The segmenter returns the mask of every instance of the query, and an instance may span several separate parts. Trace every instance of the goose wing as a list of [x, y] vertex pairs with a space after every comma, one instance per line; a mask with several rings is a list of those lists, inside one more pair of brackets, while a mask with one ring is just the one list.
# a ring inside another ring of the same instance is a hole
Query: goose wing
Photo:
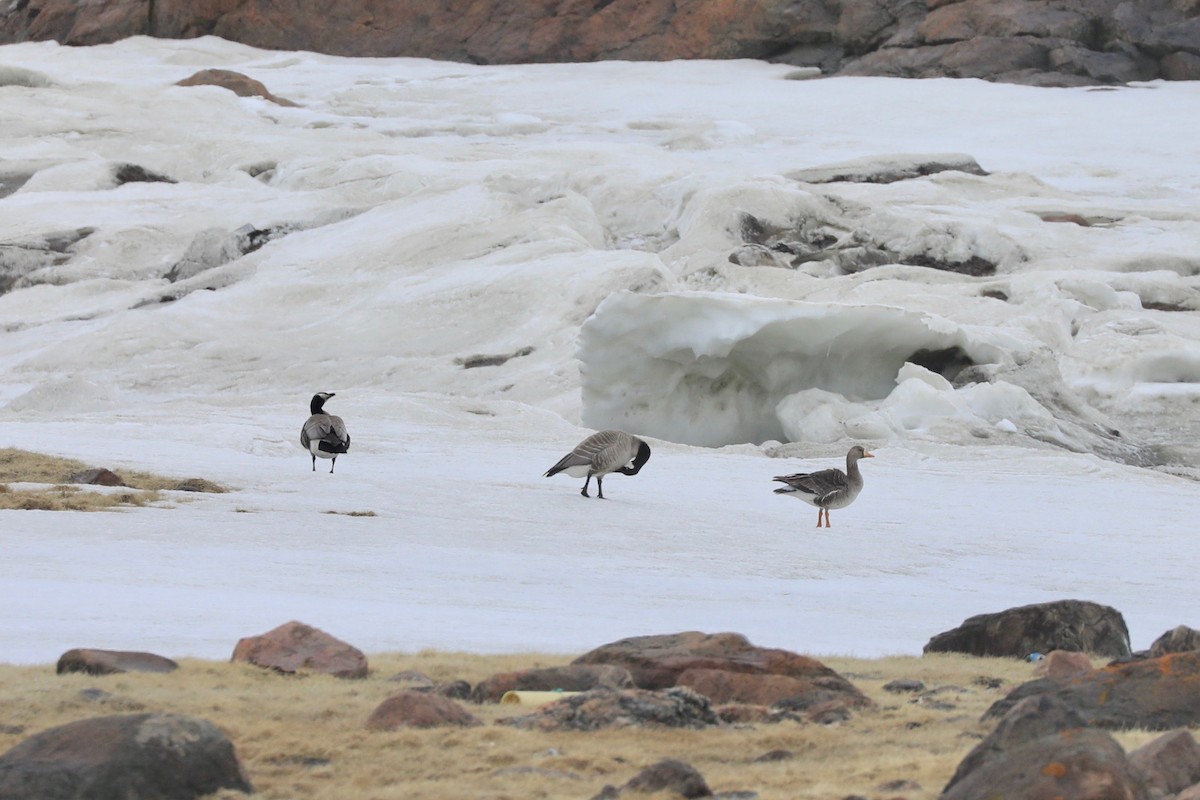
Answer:
[[632, 437], [620, 431], [601, 431], [586, 438], [544, 474], [548, 477], [575, 466], [587, 466], [598, 472], [612, 471], [622, 466], [632, 458], [629, 449]]
[[326, 414], [316, 414], [310, 416], [304, 424], [301, 433], [301, 445], [308, 450], [312, 442], [322, 442], [332, 446], [348, 448], [350, 440], [344, 421], [340, 417]]
[[794, 490], [813, 495], [817, 500], [838, 492], [845, 491], [849, 488], [849, 481], [845, 473], [835, 468], [812, 473], [804, 473], [775, 477], [774, 480], [784, 483]]

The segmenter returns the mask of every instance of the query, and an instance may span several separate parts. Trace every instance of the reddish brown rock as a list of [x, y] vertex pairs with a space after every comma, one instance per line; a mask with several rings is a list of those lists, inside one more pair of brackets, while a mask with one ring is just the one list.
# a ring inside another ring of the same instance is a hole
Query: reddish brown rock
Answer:
[[164, 673], [176, 670], [179, 666], [175, 661], [152, 653], [132, 651], [117, 651], [98, 649], [73, 649], [64, 653], [57, 662], [56, 670], [58, 674], [81, 672], [94, 675], [100, 675], [130, 672], [141, 672]]
[[628, 670], [615, 666], [602, 664], [598, 665], [570, 665], [563, 667], [540, 668], [496, 674], [477, 684], [471, 692], [471, 699], [478, 703], [499, 701], [507, 691], [585, 691], [600, 687], [619, 689], [633, 687], [634, 683]]
[[1091, 659], [1084, 653], [1060, 650], [1053, 650], [1037, 663], [1032, 671], [1034, 676], [1056, 679], [1089, 671], [1094, 668]]
[[718, 670], [692, 669], [681, 673], [676, 685], [688, 687], [708, 697], [715, 704], [735, 703], [768, 706], [780, 704], [792, 709], [815, 708], [826, 711], [835, 706], [847, 709], [863, 708], [873, 705], [872, 701], [846, 680], [836, 675], [825, 675], [812, 678], [800, 678], [783, 675], [759, 675]]
[[242, 97], [260, 96], [279, 105], [293, 107], [297, 106], [294, 102], [276, 96], [269, 91], [264, 84], [241, 73], [222, 69], [206, 69], [193, 74], [187, 78], [178, 81], [176, 85], [187, 87], [191, 86], [212, 85], [227, 89]]
[[1020, 685], [985, 713], [985, 719], [1001, 716], [1023, 699], [1043, 695], [1057, 698], [1078, 711], [1090, 725], [1116, 729], [1138, 728], [1164, 730], [1200, 725], [1200, 651], [1166, 655], [1156, 659], [1116, 663], [1093, 670], [1058, 679], [1042, 678]]
[[317, 672], [344, 678], [366, 678], [368, 671], [367, 657], [360, 650], [322, 631], [297, 621], [290, 621], [262, 635], [244, 638], [237, 643], [231, 661], [242, 662], [288, 674], [303, 671]]
[[72, 474], [69, 478], [69, 482], [77, 484], [112, 486], [127, 486], [119, 475], [105, 468], [95, 468]]
[[387, 698], [372, 713], [366, 723], [366, 727], [373, 730], [394, 730], [401, 727], [422, 728], [447, 727], [478, 727], [484, 723], [450, 698], [428, 692], [404, 691]]
[[658, 689], [674, 686], [687, 686], [718, 704], [778, 705], [788, 710], [816, 714], [824, 721], [846, 716], [847, 710], [871, 705], [871, 701], [847, 680], [815, 659], [782, 650], [753, 646], [743, 635], [731, 633], [713, 634], [685, 632], [677, 634], [634, 637], [605, 645], [575, 659], [574, 665], [609, 664], [628, 670], [640, 688]]
[[189, 800], [224, 789], [254, 792], [230, 740], [212, 723], [197, 718], [168, 714], [140, 714], [87, 719], [52, 728], [22, 742], [0, 757], [0, 800], [78, 800], [82, 798], [105, 798]]
[[1129, 754], [1129, 762], [1148, 788], [1166, 795], [1176, 794], [1200, 782], [1200, 747], [1188, 730], [1178, 730], [1160, 737]]

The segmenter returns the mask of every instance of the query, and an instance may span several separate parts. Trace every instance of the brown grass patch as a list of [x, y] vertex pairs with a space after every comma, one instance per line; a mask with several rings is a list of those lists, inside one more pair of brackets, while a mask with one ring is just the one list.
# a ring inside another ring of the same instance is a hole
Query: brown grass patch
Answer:
[[[190, 714], [214, 721], [230, 735], [262, 800], [419, 800], [593, 797], [607, 783], [622, 785], [641, 769], [663, 758], [681, 758], [699, 769], [714, 792], [755, 791], [762, 800], [837, 800], [855, 794], [870, 798], [902, 796], [910, 800], [935, 799], [963, 756], [991, 729], [978, 718], [991, 703], [1031, 676], [1032, 666], [1021, 661], [942, 655], [874, 660], [822, 658], [877, 702], [877, 707], [833, 726], [787, 722], [698, 731], [632, 729], [577, 733], [523, 731], [493, 724], [497, 719], [527, 713], [520, 706], [464, 704], [488, 724], [480, 728], [370, 732], [364, 722], [379, 703], [406, 685], [387, 679], [404, 670], [419, 670], [439, 682], [460, 679], [475, 683], [497, 672], [568, 663], [570, 657], [529, 655], [485, 656], [457, 653], [423, 652], [372, 656], [370, 677], [357, 682], [314, 675], [289, 677], [243, 665], [184, 659], [177, 673], [103, 676], [55, 675], [53, 666], [27, 667], [0, 666], [0, 752], [46, 728], [87, 717], [145, 710]], [[915, 695], [884, 692], [883, 685], [896, 678], [918, 678], [930, 689], [942, 687], [930, 701], [915, 702]], [[1133, 732], [1117, 736], [1129, 750], [1158, 734]], [[760, 762], [755, 759], [775, 749], [790, 751], [792, 758]], [[912, 781], [921, 787], [900, 792], [880, 787], [895, 781]], [[95, 687], [107, 693], [97, 700], [80, 692]], [[218, 800], [242, 800], [242, 793], [221, 792]]]
[[[94, 468], [81, 461], [12, 448], [2, 448], [0, 452], [0, 509], [93, 511], [125, 506], [141, 506], [161, 500], [160, 491], [226, 492], [224, 487], [202, 478], [177, 479], [139, 471], [117, 473], [127, 486], [111, 490], [86, 490], [83, 484], [71, 483], [72, 476]], [[10, 483], [51, 484], [44, 488], [14, 489]]]

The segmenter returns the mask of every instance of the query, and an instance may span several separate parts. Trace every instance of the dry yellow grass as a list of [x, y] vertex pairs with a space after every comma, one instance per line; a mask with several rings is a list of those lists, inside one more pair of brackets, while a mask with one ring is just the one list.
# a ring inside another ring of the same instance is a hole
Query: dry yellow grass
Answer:
[[[526, 800], [532, 798], [589, 799], [608, 783], [621, 785], [644, 767], [664, 758], [681, 758], [697, 768], [715, 792], [754, 791], [761, 800], [841, 800], [848, 797], [935, 799], [963, 756], [991, 728], [978, 718], [993, 701], [1030, 676], [1032, 666], [1021, 661], [940, 655], [922, 658], [822, 659], [874, 699], [878, 706], [833, 727], [789, 722], [697, 731], [631, 729], [578, 733], [531, 732], [492, 724], [499, 718], [525, 713], [521, 706], [464, 704], [488, 724], [479, 728], [371, 732], [363, 724], [377, 705], [404, 685], [387, 679], [404, 670], [420, 670], [438, 682], [460, 679], [475, 683], [496, 672], [568, 663], [569, 657], [526, 655], [497, 656], [428, 652], [411, 655], [390, 654], [371, 657], [371, 676], [358, 682], [315, 675], [289, 677], [243, 665], [185, 659], [174, 674], [55, 675], [53, 666], [19, 667], [0, 665], [0, 753], [40, 730], [89, 716], [146, 711], [181, 713], [212, 720], [229, 734], [262, 800]], [[916, 678], [932, 688], [947, 687], [933, 698], [953, 707], [943, 708], [882, 690], [884, 683], [897, 678]], [[1128, 749], [1149, 741], [1155, 734], [1131, 733], [1118, 736]], [[790, 760], [757, 762], [758, 756], [781, 748], [795, 754]], [[107, 693], [100, 699], [88, 699], [81, 691], [95, 687]], [[244, 798], [239, 792], [222, 792], [219, 800]], [[898, 780], [920, 788], [887, 788]]]
[[[81, 485], [71, 483], [71, 475], [94, 468], [80, 461], [12, 448], [2, 448], [0, 452], [0, 509], [93, 511], [110, 509], [122, 506], [141, 506], [161, 500], [160, 492], [166, 490], [209, 492], [225, 492], [224, 488], [210, 481], [194, 478], [180, 480], [143, 472], [122, 472], [121, 476], [127, 485], [119, 490], [84, 489]], [[41, 487], [14, 489], [11, 483], [49, 484]]]

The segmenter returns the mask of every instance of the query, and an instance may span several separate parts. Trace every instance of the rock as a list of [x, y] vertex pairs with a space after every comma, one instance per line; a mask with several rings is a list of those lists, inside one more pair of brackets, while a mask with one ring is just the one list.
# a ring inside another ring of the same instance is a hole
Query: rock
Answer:
[[1063, 600], [1008, 609], [1002, 612], [972, 616], [957, 628], [936, 635], [924, 646], [924, 652], [956, 652], [982, 656], [1006, 656], [1022, 658], [1033, 652], [1047, 653], [1056, 650], [1086, 652], [1114, 658], [1130, 655], [1129, 633], [1122, 615], [1113, 608], [1086, 601]]
[[117, 651], [98, 649], [73, 649], [64, 653], [57, 662], [56, 670], [57, 674], [80, 672], [95, 675], [101, 675], [131, 672], [142, 672], [161, 673], [172, 672], [178, 668], [178, 664], [173, 660], [147, 652], [127, 651]]
[[1064, 798], [1075, 800], [1148, 800], [1148, 796], [1139, 779], [1133, 774], [1121, 747], [1107, 732], [1086, 727], [1066, 730], [1025, 742], [990, 759], [966, 774], [943, 793], [940, 800], [976, 800], [980, 798], [1019, 798], [1023, 800], [1053, 800]]
[[406, 670], [391, 676], [385, 680], [392, 682], [407, 684], [412, 689], [432, 689], [436, 684], [429, 676], [422, 672], [414, 670]]
[[175, 714], [138, 714], [87, 719], [52, 728], [22, 742], [0, 757], [0, 800], [77, 800], [81, 798], [121, 798], [125, 800], [188, 800], [226, 788], [249, 793], [254, 791], [229, 739], [210, 721]]
[[1129, 763], [1149, 789], [1168, 795], [1176, 794], [1200, 782], [1200, 747], [1188, 730], [1178, 730], [1160, 737], [1129, 754]]
[[498, 723], [524, 729], [548, 731], [569, 730], [587, 731], [608, 728], [643, 726], [698, 729], [719, 725], [720, 721], [707, 698], [685, 688], [674, 688], [661, 691], [634, 689], [615, 690], [601, 688], [570, 696], [542, 707], [532, 714], [499, 720]]
[[759, 675], [715, 669], [689, 669], [680, 674], [675, 685], [686, 686], [707, 697], [715, 704], [737, 703], [770, 706], [778, 704], [791, 708], [807, 708], [818, 705], [835, 704], [845, 708], [861, 708], [873, 705], [872, 701], [839, 675], [819, 675], [812, 679], [778, 675]]
[[1033, 669], [1032, 674], [1039, 677], [1060, 678], [1089, 671], [1094, 668], [1091, 659], [1083, 653], [1061, 650], [1054, 650], [1038, 661]]
[[1176, 796], [1175, 800], [1200, 800], [1200, 783], [1181, 792]]
[[778, 649], [761, 648], [750, 644], [744, 636], [734, 633], [707, 634], [693, 631], [675, 634], [632, 637], [599, 647], [575, 659], [574, 665], [610, 664], [628, 669], [637, 687], [649, 689], [659, 689], [674, 686], [682, 674], [689, 670], [717, 670], [755, 675], [782, 675], [805, 680], [827, 679], [838, 685], [846, 680], [815, 659]]
[[585, 691], [599, 687], [619, 689], [632, 688], [634, 684], [629, 671], [623, 668], [605, 664], [593, 665], [580, 665], [574, 664], [562, 667], [538, 668], [515, 672], [499, 673], [488, 678], [476, 685], [471, 693], [471, 699], [476, 702], [498, 702], [507, 691]]
[[984, 719], [1002, 716], [1023, 699], [1041, 695], [1050, 695], [1073, 707], [1092, 725], [1115, 729], [1139, 728], [1162, 730], [1200, 725], [1200, 652], [1171, 654], [1154, 659], [1114, 663], [1098, 669], [1058, 679], [1042, 678], [1021, 685], [990, 707], [984, 715]]
[[948, 791], [967, 776], [987, 763], [1001, 758], [1005, 754], [1029, 743], [1065, 731], [1086, 727], [1087, 723], [1081, 714], [1061, 700], [1043, 695], [1024, 699], [1012, 707], [1002, 718], [993, 731], [974, 748], [960, 763], [944, 791]]
[[451, 699], [433, 693], [416, 691], [404, 691], [387, 698], [371, 714], [366, 724], [368, 729], [389, 731], [402, 727], [422, 728], [445, 727], [473, 727], [483, 725], [483, 722]]
[[176, 181], [164, 175], [134, 164], [122, 163], [114, 166], [113, 177], [115, 185], [119, 186], [127, 183], [146, 182], [161, 182], [174, 184]]
[[36, 40], [56, 40], [64, 45], [91, 45], [143, 34], [177, 40], [210, 34], [262, 48], [372, 57], [410, 56], [486, 64], [512, 63], [744, 58], [773, 60], [801, 68], [784, 76], [808, 77], [817, 69], [826, 74], [914, 77], [963, 77], [1062, 86], [1195, 77], [1200, 8], [1188, 0], [959, 0], [952, 2], [897, 0], [846, 0], [836, 3], [797, 3], [790, 0], [760, 0], [751, 6], [714, 0], [680, 3], [669, 0], [557, 0], [536, 4], [483, 0], [466, 4], [458, 0], [357, 0], [339, 5], [337, 14], [322, 13], [299, 0], [245, 0], [241, 2], [166, 0], [79, 3], [75, 0], [19, 0], [0, 13], [0, 44]]
[[295, 107], [297, 104], [289, 100], [275, 96], [262, 83], [243, 74], [233, 71], [221, 69], [206, 69], [193, 74], [187, 78], [178, 81], [176, 85], [186, 87], [205, 85], [212, 85], [227, 89], [242, 97], [258, 96], [282, 106]]
[[946, 171], [956, 171], [979, 176], [987, 175], [974, 158], [964, 154], [943, 154], [939, 155], [891, 155], [864, 158], [788, 172], [786, 177], [799, 182], [817, 184], [841, 182], [884, 184], [926, 176]]
[[1200, 650], [1200, 631], [1181, 625], [1166, 632], [1153, 642], [1148, 653], [1149, 657], [1156, 658], [1167, 654]]
[[646, 794], [661, 792], [672, 792], [686, 798], [712, 797], [712, 793], [701, 774], [688, 763], [674, 759], [665, 759], [646, 768], [627, 782], [621, 790]]
[[116, 473], [104, 468], [94, 468], [74, 473], [69, 476], [69, 483], [89, 485], [120, 486], [128, 485]]
[[469, 683], [463, 680], [455, 680], [437, 684], [430, 690], [434, 693], [448, 698], [460, 700], [469, 700], [471, 696], [472, 688]]
[[893, 693], [917, 693], [925, 690], [926, 686], [922, 681], [914, 679], [898, 679], [889, 682], [882, 687], [884, 690]]
[[367, 658], [360, 650], [322, 631], [297, 621], [291, 621], [264, 634], [240, 639], [235, 648], [231, 660], [235, 662], [243, 662], [289, 674], [301, 671], [324, 673], [343, 678], [366, 678], [368, 671]]

